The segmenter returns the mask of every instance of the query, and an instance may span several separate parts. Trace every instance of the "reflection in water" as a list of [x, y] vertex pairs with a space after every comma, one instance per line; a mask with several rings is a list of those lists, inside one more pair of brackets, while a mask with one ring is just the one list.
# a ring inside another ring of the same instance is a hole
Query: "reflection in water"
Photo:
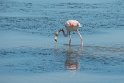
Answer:
[[82, 51], [83, 46], [82, 48], [82, 46], [78, 47], [80, 48], [76, 50], [73, 48], [71, 47], [73, 46], [69, 46], [69, 47], [66, 52], [66, 56], [65, 67], [67, 70], [76, 70], [80, 69], [80, 65], [79, 60], [80, 54]]
[[[61, 54], [66, 56], [65, 61], [64, 65], [65, 63], [65, 68], [68, 70], [74, 71], [80, 69], [80, 61], [79, 63], [80, 55], [81, 55], [83, 50], [83, 46], [75, 46], [71, 45], [71, 46], [69, 45], [65, 45], [64, 49], [62, 50], [60, 49], [62, 49], [63, 48], [59, 49], [56, 43], [55, 45], [55, 54], [60, 55], [61, 55]], [[58, 54], [58, 51], [60, 52]], [[61, 51], [59, 51], [59, 50], [61, 50]], [[62, 52], [64, 53], [61, 53]]]
[[66, 69], [71, 70], [75, 70], [79, 69], [79, 63], [78, 56], [73, 54], [73, 52], [69, 52], [68, 54], [67, 52], [66, 62], [65, 60], [65, 65]]

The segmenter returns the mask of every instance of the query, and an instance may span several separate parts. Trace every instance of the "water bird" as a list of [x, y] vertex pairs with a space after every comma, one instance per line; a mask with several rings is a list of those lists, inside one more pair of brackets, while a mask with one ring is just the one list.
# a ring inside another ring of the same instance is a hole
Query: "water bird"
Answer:
[[71, 33], [72, 31], [76, 31], [78, 34], [80, 38], [81, 44], [83, 47], [83, 38], [79, 31], [79, 29], [81, 26], [81, 24], [76, 20], [69, 20], [65, 22], [65, 24], [66, 32], [64, 29], [60, 29], [54, 33], [54, 37], [55, 35], [54, 40], [57, 42], [58, 37], [60, 32], [62, 32], [65, 37], [68, 37], [69, 35], [69, 45], [71, 45]]

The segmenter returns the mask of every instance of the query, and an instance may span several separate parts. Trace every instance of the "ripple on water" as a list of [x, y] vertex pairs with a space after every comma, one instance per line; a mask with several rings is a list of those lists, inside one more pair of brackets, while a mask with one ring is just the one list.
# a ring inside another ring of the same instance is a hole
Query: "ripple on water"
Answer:
[[112, 47], [94, 46], [85, 46], [83, 50], [83, 51], [76, 49], [80, 47], [78, 46], [73, 46], [70, 48], [64, 47], [60, 49], [50, 49], [32, 48], [22, 48], [0, 49], [0, 67], [1, 65], [0, 71], [3, 72], [30, 72], [35, 73], [52, 72], [63, 71], [68, 70], [66, 66], [69, 66], [66, 64], [73, 63], [78, 64], [78, 66], [79, 66], [77, 70], [82, 72], [86, 72], [105, 73], [124, 73], [124, 66], [123, 68], [124, 62], [124, 56], [123, 58], [124, 51], [124, 47]]

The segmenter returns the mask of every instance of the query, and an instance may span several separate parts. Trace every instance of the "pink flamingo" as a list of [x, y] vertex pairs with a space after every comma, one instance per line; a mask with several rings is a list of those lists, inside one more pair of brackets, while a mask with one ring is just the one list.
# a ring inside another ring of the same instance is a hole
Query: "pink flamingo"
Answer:
[[78, 30], [80, 26], [81, 28], [81, 24], [76, 20], [69, 20], [65, 23], [66, 31], [65, 33], [64, 29], [61, 29], [54, 33], [55, 37], [56, 38], [54, 38], [57, 43], [58, 36], [61, 31], [65, 37], [69, 36], [69, 45], [71, 45], [71, 36], [70, 32], [73, 31], [77, 31], [77, 32], [79, 36], [81, 41], [81, 45], [83, 46], [83, 40], [82, 36], [79, 31], [80, 30]]

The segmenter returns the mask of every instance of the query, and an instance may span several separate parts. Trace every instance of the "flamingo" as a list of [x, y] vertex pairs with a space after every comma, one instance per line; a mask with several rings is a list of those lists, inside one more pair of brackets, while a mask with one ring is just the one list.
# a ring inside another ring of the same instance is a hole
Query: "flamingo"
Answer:
[[69, 45], [71, 45], [71, 33], [72, 31], [76, 31], [78, 34], [80, 38], [81, 44], [83, 47], [83, 40], [82, 36], [79, 31], [80, 30], [78, 30], [80, 26], [81, 28], [81, 24], [76, 20], [70, 20], [66, 21], [65, 25], [66, 31], [65, 33], [64, 29], [60, 29], [53, 34], [55, 35], [54, 40], [56, 41], [56, 43], [60, 32], [62, 32], [65, 37], [68, 37], [69, 35]]

